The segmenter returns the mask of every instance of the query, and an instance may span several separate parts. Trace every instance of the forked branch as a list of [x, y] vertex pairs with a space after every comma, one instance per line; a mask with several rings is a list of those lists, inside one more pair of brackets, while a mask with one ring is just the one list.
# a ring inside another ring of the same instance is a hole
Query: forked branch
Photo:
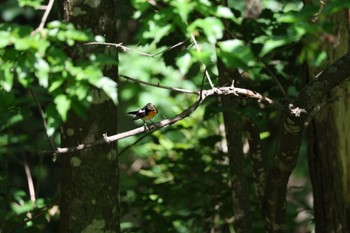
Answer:
[[[198, 91], [191, 91], [187, 93], [199, 95], [197, 101], [190, 106], [181, 113], [172, 118], [166, 119], [154, 124], [149, 125], [146, 129], [144, 126], [128, 131], [114, 135], [109, 136], [105, 134], [102, 138], [93, 142], [89, 143], [81, 144], [76, 146], [61, 148], [57, 148], [54, 154], [62, 154], [76, 151], [90, 148], [98, 145], [111, 143], [131, 136], [137, 135], [146, 131], [153, 131], [173, 124], [191, 115], [197, 108], [207, 97], [215, 95], [233, 95], [257, 100], [259, 102], [263, 102], [267, 104], [274, 105], [280, 105], [267, 97], [265, 97], [258, 93], [247, 89], [232, 87], [224, 87]], [[178, 91], [182, 92], [185, 90], [178, 90], [168, 87], [163, 86], [159, 86], [159, 88], [164, 88]], [[144, 82], [142, 84], [153, 86], [148, 83]]]

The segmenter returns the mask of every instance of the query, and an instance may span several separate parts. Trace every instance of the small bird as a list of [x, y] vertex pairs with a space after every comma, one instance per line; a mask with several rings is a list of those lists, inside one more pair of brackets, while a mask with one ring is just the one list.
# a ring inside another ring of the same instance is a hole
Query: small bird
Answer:
[[127, 114], [132, 114], [134, 115], [133, 120], [135, 120], [139, 119], [143, 120], [145, 126], [145, 120], [150, 120], [153, 124], [154, 122], [150, 119], [153, 119], [158, 112], [157, 108], [151, 103], [149, 103], [142, 108], [136, 111], [127, 112], [129, 113]]

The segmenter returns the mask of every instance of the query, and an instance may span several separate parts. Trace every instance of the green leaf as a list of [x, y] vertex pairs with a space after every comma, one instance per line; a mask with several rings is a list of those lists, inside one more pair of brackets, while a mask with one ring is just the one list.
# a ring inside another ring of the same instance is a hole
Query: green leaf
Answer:
[[317, 56], [315, 60], [315, 66], [319, 66], [326, 60], [328, 55], [327, 52], [323, 51], [322, 51], [318, 54], [317, 55]]
[[36, 69], [35, 74], [38, 77], [39, 83], [42, 87], [47, 88], [48, 86], [48, 80], [50, 69], [50, 67], [48, 63], [43, 59], [39, 57], [36, 57], [36, 61], [34, 65], [35, 69]]
[[[89, 65], [91, 66], [88, 66], [84, 69], [77, 73], [76, 80], [88, 80], [86, 79], [93, 80], [98, 80], [102, 75], [102, 71], [97, 67], [93, 65]], [[82, 69], [80, 67], [76, 67], [77, 71], [78, 70]]]
[[188, 15], [192, 12], [195, 7], [196, 4], [195, 1], [174, 0], [173, 0], [169, 3], [176, 9], [172, 12], [175, 14], [181, 15], [180, 16], [183, 22], [187, 22], [188, 18]]
[[291, 42], [291, 38], [286, 36], [275, 36], [273, 37], [268, 39], [264, 42], [263, 47], [259, 55], [260, 56], [264, 56], [276, 48], [287, 44]]
[[79, 101], [86, 101], [86, 97], [88, 96], [88, 93], [90, 89], [88, 85], [87, 86], [84, 82], [81, 82], [77, 83], [75, 84], [77, 85], [71, 86], [67, 89], [67, 94], [68, 92], [70, 96], [76, 96]]
[[17, 76], [18, 79], [17, 79], [22, 86], [26, 87], [30, 86], [29, 85], [33, 80], [31, 76], [28, 76], [28, 74], [27, 69], [20, 66], [19, 66], [15, 68]]
[[11, 90], [13, 86], [13, 77], [14, 79], [13, 70], [13, 64], [9, 62], [7, 62], [1, 66], [2, 68], [0, 71], [0, 86], [4, 88], [4, 90], [8, 92], [11, 91]]
[[271, 134], [269, 131], [264, 131], [266, 132], [261, 132], [260, 135], [259, 134], [261, 140], [263, 140], [269, 137]]
[[204, 19], [199, 19], [195, 20], [192, 24], [189, 25], [188, 29], [190, 33], [194, 33], [195, 32], [197, 28], [201, 28], [206, 36], [206, 37], [210, 43], [214, 44], [217, 40], [222, 38], [223, 37], [223, 33], [224, 27], [222, 23], [219, 19], [212, 17], [208, 17]]
[[49, 92], [53, 92], [54, 91], [61, 86], [64, 82], [64, 81], [63, 79], [60, 79], [53, 81], [48, 90]]
[[67, 119], [67, 115], [69, 108], [70, 110], [71, 101], [72, 100], [68, 99], [66, 95], [60, 94], [54, 98], [54, 103], [56, 104], [56, 108], [59, 114], [63, 121], [66, 121]]
[[173, 26], [168, 24], [167, 25], [159, 23], [155, 20], [156, 21], [149, 21], [148, 24], [149, 30], [144, 32], [142, 36], [146, 39], [154, 39], [153, 43], [158, 43], [164, 36], [168, 35], [171, 30], [172, 30]]
[[223, 6], [218, 6], [216, 10], [215, 16], [216, 15], [217, 17], [228, 18], [234, 18], [234, 14], [232, 12], [230, 8]]
[[95, 85], [98, 88], [102, 89], [111, 99], [114, 103], [115, 104], [119, 103], [118, 102], [117, 87], [117, 83], [113, 80], [107, 77], [101, 77]]
[[30, 48], [30, 44], [29, 40], [31, 39], [25, 38], [21, 38], [23, 39], [18, 38], [17, 40], [16, 38], [14, 45], [15, 45], [15, 49], [18, 50], [22, 51], [25, 50], [29, 49]]
[[0, 31], [0, 48], [6, 47], [10, 42], [11, 38], [11, 36], [10, 32], [4, 31]]
[[0, 122], [1, 122], [0, 126], [0, 130], [3, 130], [9, 128], [18, 123], [22, 121], [24, 118], [22, 114], [18, 112], [3, 112], [5, 113], [0, 113]]
[[177, 66], [178, 66], [181, 73], [183, 75], [187, 73], [193, 62], [192, 63], [192, 58], [190, 54], [189, 53], [185, 53], [183, 56], [179, 57], [176, 61]]
[[253, 66], [255, 63], [254, 57], [249, 47], [244, 46], [242, 42], [243, 41], [241, 41], [237, 39], [232, 39], [234, 40], [228, 40], [220, 42], [218, 42], [219, 48], [220, 48], [218, 52], [219, 56], [228, 67], [239, 67], [245, 70], [246, 70], [250, 67], [248, 66]]
[[93, 36], [90, 34], [86, 32], [75, 29], [74, 25], [72, 24], [66, 24], [58, 21], [54, 21], [49, 23], [48, 23], [47, 27], [48, 29], [48, 33], [47, 31], [48, 36], [52, 37], [51, 40], [57, 40], [62, 41], [66, 43], [70, 46], [74, 45], [76, 41], [86, 41], [93, 40]]
[[286, 23], [291, 23], [289, 24], [296, 23], [297, 23], [303, 20], [302, 19], [296, 12], [294, 12], [290, 11], [292, 12], [288, 12], [281, 14], [276, 14], [277, 19], [276, 17], [277, 22]]
[[95, 37], [95, 41], [97, 42], [101, 42], [101, 43], [105, 42], [105, 38], [104, 37], [100, 35], [96, 35]]
[[22, 7], [27, 6], [32, 7], [36, 9], [40, 7], [42, 4], [43, 0], [18, 0], [19, 6]]
[[335, 1], [330, 1], [330, 2], [326, 4], [323, 12], [327, 14], [333, 14], [343, 9], [349, 9], [350, 7], [350, 1], [344, 0], [333, 0]]

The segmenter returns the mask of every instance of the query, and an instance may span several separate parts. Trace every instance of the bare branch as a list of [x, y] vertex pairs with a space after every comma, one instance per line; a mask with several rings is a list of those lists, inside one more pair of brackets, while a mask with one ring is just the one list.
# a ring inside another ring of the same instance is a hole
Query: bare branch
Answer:
[[90, 148], [98, 145], [111, 143], [127, 137], [139, 134], [146, 131], [153, 131], [167, 126], [175, 123], [187, 117], [196, 110], [196, 109], [199, 105], [204, 99], [203, 100], [199, 100], [197, 101], [187, 109], [178, 115], [172, 118], [163, 120], [157, 123], [152, 124], [147, 127], [147, 128], [143, 126], [129, 131], [110, 136], [104, 135], [103, 134], [103, 138], [93, 142], [79, 145], [77, 146], [61, 148], [57, 148], [57, 153], [60, 154], [68, 153], [81, 150]]
[[38, 27], [38, 28], [35, 29], [31, 34], [33, 35], [37, 33], [37, 32], [41, 32], [44, 27], [47, 20], [49, 14], [52, 8], [54, 1], [55, 0], [49, 0], [49, 2], [47, 6], [45, 7], [45, 11], [43, 16], [41, 20], [41, 22]]
[[153, 130], [154, 131], [149, 131], [149, 132], [143, 135], [134, 142], [126, 147], [122, 150], [118, 152], [118, 156], [120, 156], [133, 146], [140, 142], [141, 141], [145, 138], [150, 135], [155, 131]]
[[121, 48], [124, 52], [130, 51], [144, 56], [150, 57], [154, 57], [158, 55], [162, 54], [183, 44], [188, 40], [186, 40], [184, 41], [179, 42], [174, 45], [170, 46], [170, 47], [165, 49], [162, 51], [158, 52], [154, 54], [150, 54], [146, 53], [136, 50], [135, 50], [123, 45], [122, 43], [117, 43], [99, 42], [93, 42], [85, 43], [85, 45], [98, 45], [113, 46], [117, 48]]
[[50, 137], [47, 133], [47, 123], [45, 117], [44, 112], [42, 108], [40, 103], [36, 97], [32, 89], [29, 89], [29, 92], [34, 100], [37, 106], [39, 112], [42, 119], [43, 124], [45, 129], [45, 133], [49, 142], [50, 145], [53, 151], [56, 151], [56, 147], [54, 143]]
[[36, 197], [35, 192], [34, 185], [31, 173], [30, 168], [23, 155], [23, 163], [26, 175], [28, 187], [30, 196], [30, 199], [32, 202], [33, 205], [36, 201]]
[[157, 84], [153, 84], [148, 82], [143, 81], [133, 78], [130, 77], [125, 75], [118, 75], [121, 77], [128, 80], [140, 83], [144, 85], [156, 87], [160, 88], [174, 91], [179, 92], [190, 94], [200, 95], [199, 94], [199, 92], [197, 91], [188, 90], [184, 89], [170, 87]]
[[313, 80], [304, 87], [297, 98], [294, 105], [296, 109], [301, 109], [302, 111], [300, 116], [295, 115], [291, 112], [285, 116], [283, 121], [280, 141], [274, 163], [269, 173], [266, 183], [266, 192], [264, 200], [264, 212], [266, 228], [267, 232], [285, 232], [285, 213], [287, 185], [289, 177], [296, 165], [304, 127], [309, 115], [325, 94], [345, 80], [350, 78], [350, 69], [348, 68], [350, 63], [350, 51], [334, 63], [326, 68], [321, 74], [316, 76]]
[[[215, 88], [215, 87], [207, 70], [207, 69], [206, 65], [202, 62], [201, 62], [203, 66], [204, 70], [204, 72], [208, 80], [211, 87], [211, 88]], [[193, 33], [191, 33], [191, 38], [195, 46], [196, 49], [200, 54], [201, 50], [197, 42]]]
[[281, 84], [276, 76], [271, 70], [265, 63], [266, 62], [261, 61], [261, 59], [258, 60], [264, 65], [265, 72], [266, 70], [267, 72], [273, 79], [279, 88], [285, 99], [289, 101], [287, 102], [291, 102], [291, 101], [283, 87], [282, 84]]
[[309, 113], [314, 109], [316, 105], [320, 102], [322, 97], [333, 88], [338, 85], [342, 82], [350, 77], [350, 71], [349, 67], [350, 61], [350, 52], [349, 52], [339, 59], [334, 63], [326, 68], [323, 72], [319, 74], [307, 85], [302, 89], [296, 101], [296, 105], [304, 109]]
[[145, 132], [152, 132], [156, 130], [173, 124], [189, 116], [193, 113], [202, 102], [208, 97], [214, 95], [237, 95], [243, 97], [254, 99], [260, 102], [264, 102], [268, 104], [275, 104], [275, 102], [269, 98], [265, 97], [260, 94], [247, 89], [231, 87], [224, 87], [220, 88], [216, 88], [207, 90], [202, 90], [202, 94], [199, 96], [197, 101], [188, 108], [181, 113], [176, 116], [172, 118], [166, 119], [154, 124], [150, 124], [147, 128], [143, 126], [139, 127], [135, 129], [114, 135], [110, 136], [104, 134], [102, 138], [96, 141], [89, 143], [81, 144], [76, 146], [61, 148], [57, 148], [57, 154], [62, 154], [90, 148], [98, 145], [111, 143], [125, 138]]

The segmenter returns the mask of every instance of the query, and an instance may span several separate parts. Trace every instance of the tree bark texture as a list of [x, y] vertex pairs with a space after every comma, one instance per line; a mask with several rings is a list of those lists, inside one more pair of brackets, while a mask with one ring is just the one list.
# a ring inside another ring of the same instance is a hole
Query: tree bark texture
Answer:
[[[251, 217], [249, 197], [249, 192], [247, 174], [245, 170], [245, 160], [243, 150], [243, 145], [242, 141], [244, 124], [237, 108], [237, 100], [236, 100], [230, 96], [221, 96], [221, 102], [223, 110], [223, 114], [228, 151], [230, 170], [231, 188], [235, 221], [234, 226], [235, 232], [240, 233], [248, 233], [252, 232]], [[238, 79], [240, 76], [237, 69], [231, 70], [226, 68], [220, 60], [218, 64], [219, 72], [219, 80], [220, 86], [231, 85], [232, 81], [232, 77]]]
[[[108, 145], [104, 145], [68, 154], [62, 156], [62, 169], [60, 203], [61, 216], [60, 223], [60, 232], [64, 233], [89, 232], [119, 232], [119, 192], [118, 188], [119, 172], [117, 150], [115, 143]], [[70, 111], [67, 122], [62, 125], [62, 146], [73, 146], [83, 143], [91, 142], [102, 137], [106, 133], [110, 135], [117, 133], [117, 109], [104, 92], [97, 89], [92, 89], [93, 102], [84, 119]], [[116, 21], [114, 1], [102, 0], [97, 1], [61, 0], [58, 6], [62, 6], [61, 15], [64, 21], [73, 23], [77, 27], [81, 29], [90, 29], [96, 35], [103, 35], [108, 42], [116, 42]], [[116, 48], [92, 46], [73, 47], [73, 51], [68, 51], [74, 60], [78, 60], [83, 57], [87, 57], [90, 52], [102, 52], [118, 59]], [[117, 79], [119, 69], [115, 67], [105, 67], [103, 71], [105, 76]]]
[[[344, 233], [350, 231], [350, 161], [348, 157], [350, 154], [350, 98], [349, 94], [350, 86], [348, 83], [344, 83], [330, 92], [322, 101], [325, 103], [323, 108], [317, 114], [312, 122], [309, 132], [311, 136], [309, 146], [309, 158], [310, 175], [313, 187], [314, 201], [314, 211], [316, 232], [325, 232]], [[328, 55], [327, 65], [332, 63], [349, 51], [350, 36], [349, 19], [349, 11], [342, 11], [332, 16], [331, 20], [334, 26], [334, 31], [329, 37], [331, 41], [325, 40], [323, 46]], [[309, 71], [312, 76], [316, 74], [321, 70], [310, 68]], [[349, 63], [346, 67], [350, 67]]]
[[350, 78], [350, 69], [347, 68], [350, 66], [350, 51], [348, 53], [326, 68], [322, 73], [311, 80], [301, 91], [295, 100], [295, 104], [289, 104], [290, 113], [285, 115], [282, 125], [282, 132], [280, 142], [275, 159], [274, 164], [269, 172], [268, 178], [266, 181], [266, 190], [264, 200], [263, 209], [266, 232], [284, 233], [286, 230], [285, 222], [286, 190], [288, 179], [292, 171], [295, 167], [298, 156], [304, 126], [308, 118], [317, 105], [324, 96], [335, 87], [336, 87], [344, 81]]

